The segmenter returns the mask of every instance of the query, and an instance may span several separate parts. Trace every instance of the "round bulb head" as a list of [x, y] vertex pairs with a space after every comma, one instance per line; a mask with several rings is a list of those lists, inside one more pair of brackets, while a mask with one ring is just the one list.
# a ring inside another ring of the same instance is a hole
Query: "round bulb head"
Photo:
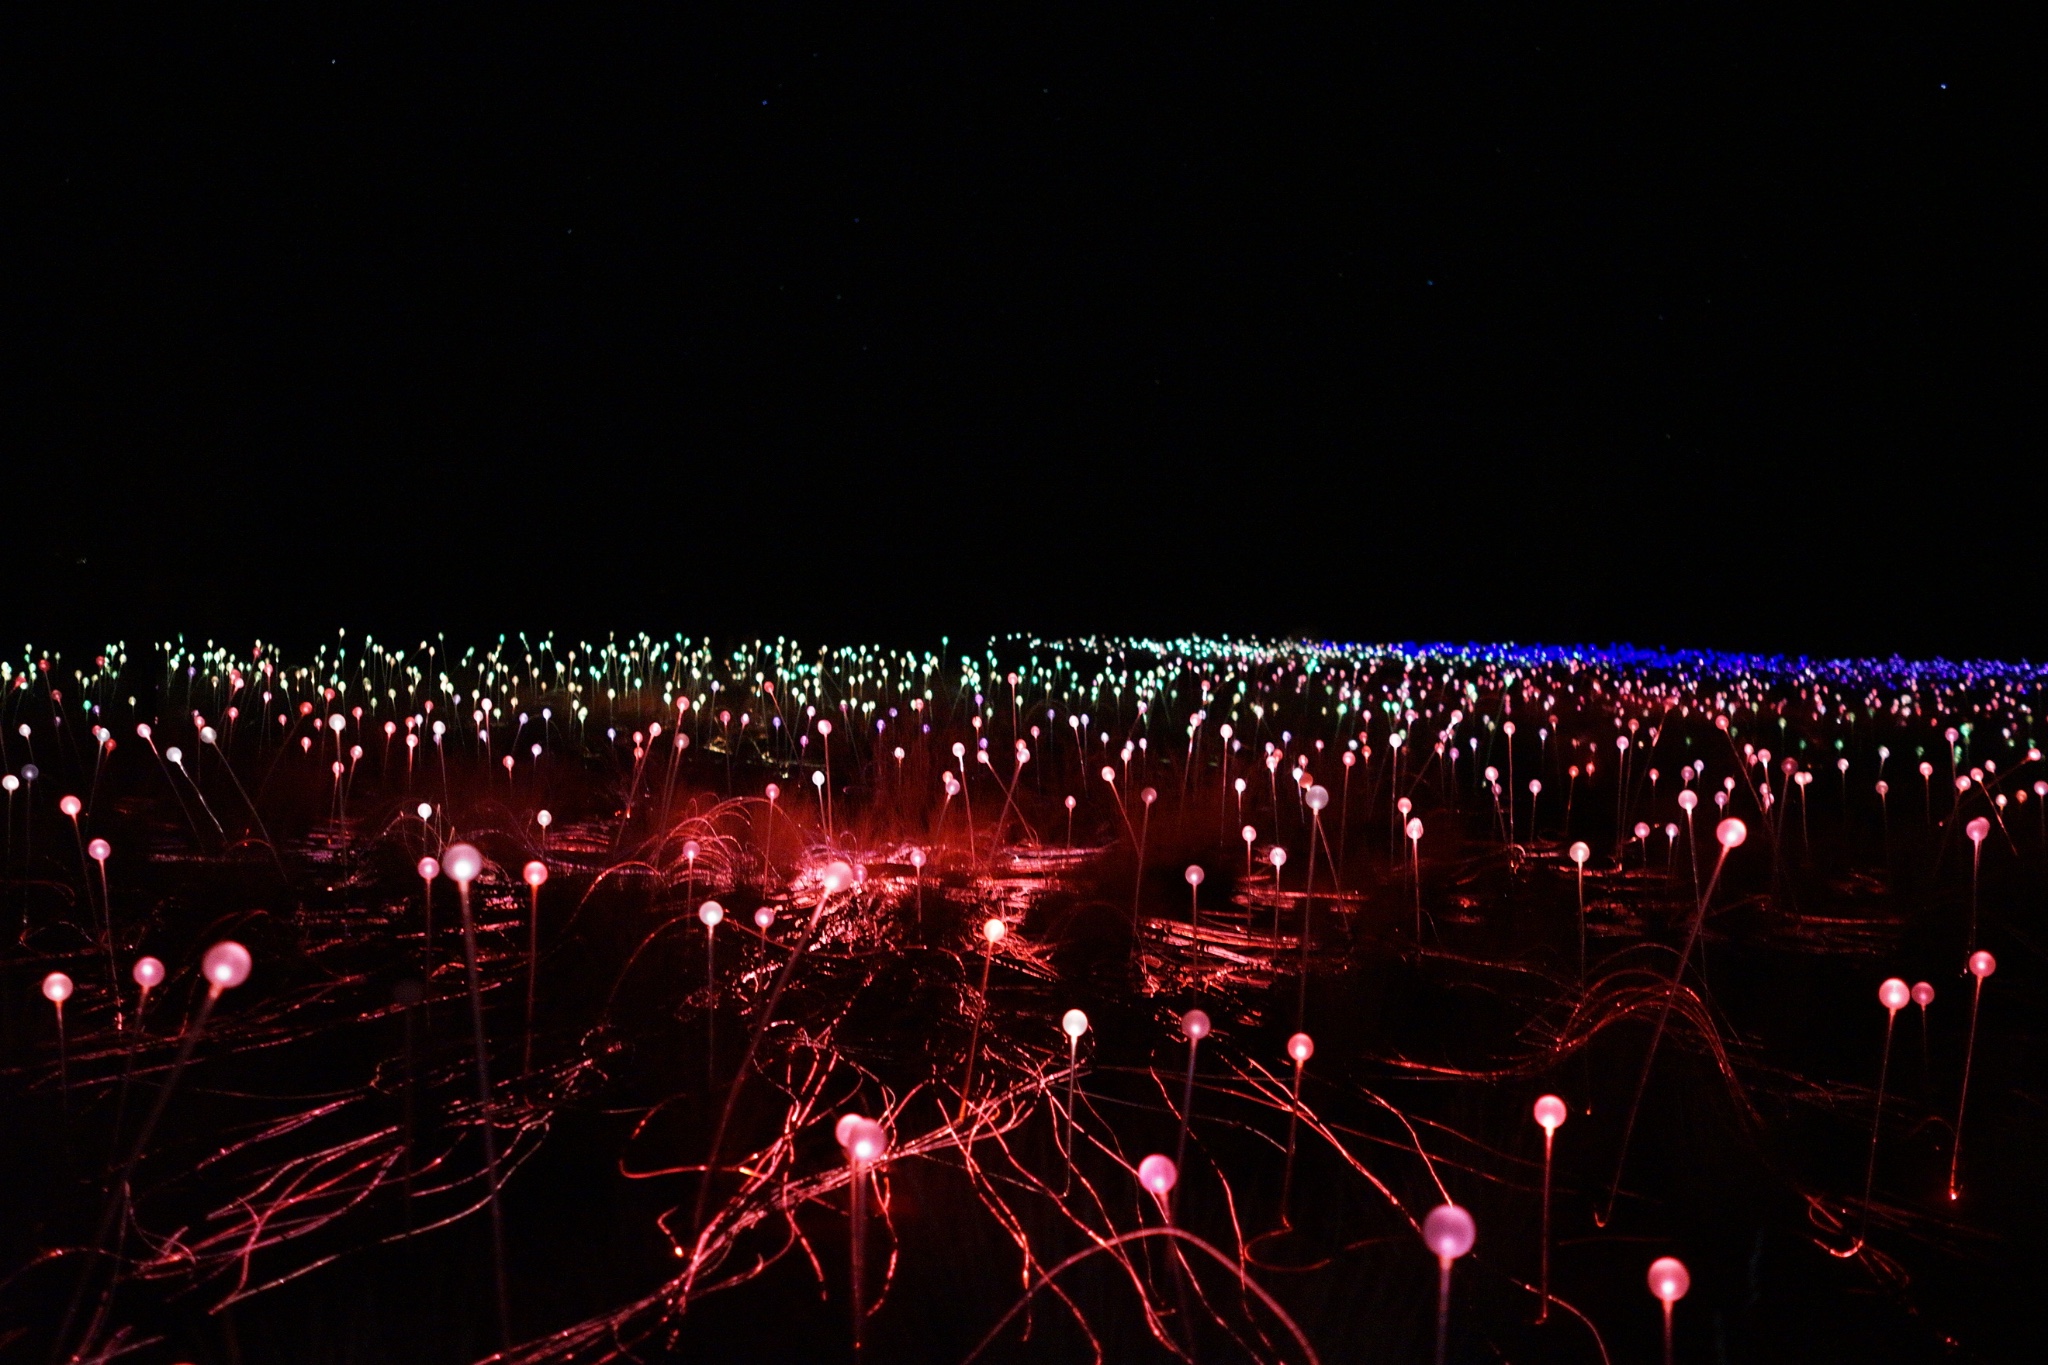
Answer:
[[416, 868], [418, 874], [422, 879], [430, 881], [440, 875], [441, 869], [439, 861], [430, 855], [420, 858]]
[[217, 990], [231, 989], [240, 985], [247, 979], [252, 965], [252, 959], [247, 949], [233, 940], [225, 940], [212, 946], [202, 960], [202, 973]]
[[1084, 1011], [1074, 1008], [1065, 1012], [1061, 1021], [1062, 1030], [1071, 1039], [1076, 1041], [1088, 1031], [1089, 1021]]
[[1288, 1039], [1287, 1046], [1288, 1056], [1298, 1064], [1305, 1064], [1313, 1055], [1315, 1047], [1312, 1037], [1304, 1032], [1297, 1032]]
[[1205, 879], [1205, 872], [1199, 865], [1189, 865], [1184, 873], [1184, 880], [1192, 887], [1199, 887]]
[[1115, 770], [1113, 766], [1106, 765], [1101, 768], [1100, 773], [1101, 778], [1107, 783], [1114, 784], [1116, 775]]
[[865, 1167], [879, 1160], [886, 1153], [888, 1142], [886, 1131], [875, 1121], [856, 1114], [842, 1116], [834, 1130], [850, 1161], [857, 1166]]
[[1420, 818], [1411, 818], [1406, 824], [1405, 829], [1407, 836], [1412, 841], [1419, 841], [1424, 832], [1424, 824]]
[[1988, 837], [1990, 826], [1989, 820], [1981, 816], [1973, 819], [1966, 824], [1966, 833], [1974, 845], [1980, 845]]
[[1326, 788], [1319, 785], [1311, 785], [1307, 790], [1304, 796], [1305, 805], [1313, 812], [1320, 812], [1329, 806], [1330, 795]]
[[772, 926], [776, 917], [776, 912], [772, 907], [764, 905], [760, 907], [754, 912], [753, 919], [758, 929], [764, 932]]
[[538, 860], [531, 860], [523, 868], [523, 879], [528, 886], [536, 890], [548, 880], [549, 873], [545, 864]]
[[1565, 1102], [1559, 1097], [1553, 1094], [1546, 1094], [1536, 1101], [1533, 1108], [1533, 1114], [1536, 1122], [1548, 1132], [1553, 1132], [1566, 1121], [1569, 1111]]
[[1889, 1011], [1895, 1012], [1911, 1002], [1911, 992], [1906, 983], [1898, 978], [1889, 978], [1882, 982], [1878, 990], [1878, 997], [1881, 1005]]
[[1649, 1287], [1654, 1296], [1668, 1306], [1674, 1304], [1688, 1293], [1690, 1286], [1689, 1272], [1681, 1261], [1672, 1257], [1661, 1257], [1651, 1263], [1647, 1277]]
[[1001, 918], [992, 917], [987, 919], [982, 927], [983, 934], [987, 942], [992, 946], [1002, 940], [1008, 931], [1005, 923]]
[[910, 852], [908, 860], [914, 868], [920, 870], [927, 865], [928, 856], [922, 848], [914, 848]]
[[1742, 845], [1747, 837], [1746, 825], [1739, 819], [1731, 817], [1721, 821], [1716, 830], [1716, 838], [1724, 849], [1731, 850]]
[[722, 906], [715, 900], [708, 900], [699, 907], [698, 916], [707, 929], [714, 928], [722, 921], [725, 913]]
[[1996, 969], [1996, 960], [1990, 952], [1980, 950], [1970, 955], [1967, 964], [1970, 974], [1981, 980], [1992, 975]]
[[1277, 846], [1270, 851], [1268, 858], [1271, 865], [1277, 869], [1283, 867], [1287, 860], [1287, 854], [1285, 849]]
[[701, 846], [696, 840], [686, 840], [681, 847], [682, 854], [688, 862], [693, 863], [701, 852]]
[[145, 990], [152, 989], [163, 981], [166, 969], [160, 960], [152, 956], [144, 956], [136, 961], [131, 972], [132, 978], [138, 986]]
[[1192, 1042], [1198, 1042], [1209, 1034], [1212, 1022], [1206, 1012], [1200, 1009], [1192, 1009], [1183, 1015], [1181, 1022], [1183, 1034]]
[[94, 838], [88, 845], [88, 854], [96, 862], [104, 863], [111, 854], [111, 845], [103, 838]]
[[62, 972], [50, 972], [42, 981], [41, 990], [46, 999], [60, 1007], [74, 992], [74, 983], [68, 975]]
[[1163, 1198], [1177, 1184], [1177, 1170], [1171, 1158], [1161, 1154], [1151, 1154], [1142, 1159], [1138, 1168], [1138, 1178], [1141, 1186], [1156, 1197]]
[[82, 801], [74, 795], [68, 794], [61, 798], [59, 804], [61, 812], [65, 815], [75, 820], [82, 811]]
[[1254, 826], [1246, 825], [1240, 829], [1240, 838], [1248, 845], [1254, 843], [1258, 835]]
[[1930, 1005], [1936, 996], [1935, 988], [1928, 982], [1922, 981], [1914, 984], [1911, 989], [1912, 1001], [1924, 1009]]
[[445, 850], [442, 865], [449, 876], [459, 884], [466, 885], [473, 882], [481, 873], [483, 862], [482, 855], [474, 846], [466, 843], [458, 843]]
[[1569, 856], [1574, 863], [1583, 867], [1590, 858], [1590, 848], [1585, 842], [1579, 841], [1572, 844], [1569, 849]]
[[1697, 794], [1690, 790], [1685, 790], [1678, 795], [1678, 805], [1683, 812], [1689, 814], [1697, 807], [1698, 801]]
[[1441, 1261], [1453, 1260], [1469, 1252], [1476, 1239], [1476, 1226], [1469, 1212], [1454, 1204], [1445, 1204], [1432, 1209], [1425, 1219], [1422, 1228], [1425, 1244]]

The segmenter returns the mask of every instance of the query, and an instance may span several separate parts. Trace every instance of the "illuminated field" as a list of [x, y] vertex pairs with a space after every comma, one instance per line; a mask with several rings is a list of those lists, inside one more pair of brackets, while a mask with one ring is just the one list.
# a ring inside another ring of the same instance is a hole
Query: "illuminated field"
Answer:
[[2038, 982], [2048, 786], [2035, 724], [2048, 670], [2028, 665], [1796, 660], [1620, 650], [1009, 638], [935, 653], [651, 639], [590, 643], [517, 637], [487, 646], [341, 639], [321, 652], [113, 647], [89, 666], [32, 654], [5, 667], [8, 1148], [3, 1348], [53, 1359], [522, 1359], [1269, 1359], [1653, 1359], [1669, 1302], [1679, 1359], [1815, 1351], [1890, 1360], [1999, 1349], [2042, 1193]]

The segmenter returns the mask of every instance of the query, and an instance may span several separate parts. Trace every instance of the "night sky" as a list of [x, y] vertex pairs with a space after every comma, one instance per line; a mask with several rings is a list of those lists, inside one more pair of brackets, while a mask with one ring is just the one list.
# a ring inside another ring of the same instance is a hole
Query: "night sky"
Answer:
[[1373, 639], [1601, 640], [1801, 651], [2048, 654], [2043, 601], [2039, 86], [1993, 12], [1647, 5], [1307, 6], [1238, 6], [524, 7], [511, 14], [10, 11], [0, 32], [6, 206], [0, 212], [2, 644], [180, 631], [228, 637], [609, 628], [911, 642], [997, 630], [1262, 631]]

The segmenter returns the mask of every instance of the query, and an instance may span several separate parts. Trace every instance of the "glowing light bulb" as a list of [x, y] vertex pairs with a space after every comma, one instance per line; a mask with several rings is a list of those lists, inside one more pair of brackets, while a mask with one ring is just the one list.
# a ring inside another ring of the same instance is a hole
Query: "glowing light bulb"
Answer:
[[1202, 1009], [1192, 1009], [1184, 1014], [1181, 1021], [1182, 1032], [1190, 1041], [1198, 1042], [1211, 1031], [1211, 1019]]
[[82, 801], [74, 795], [67, 794], [60, 799], [59, 804], [60, 811], [65, 815], [75, 820], [82, 811]]
[[480, 852], [472, 845], [465, 843], [457, 843], [444, 851], [443, 866], [448, 875], [459, 884], [465, 886], [475, 881], [481, 873], [483, 862]]
[[[1980, 816], [1969, 821], [1964, 830], [1974, 845], [1980, 845], [1988, 836], [1990, 829], [1990, 822], [1985, 818]], [[1966, 781], [1963, 786], [1968, 786]]]
[[251, 969], [252, 959], [246, 948], [233, 940], [224, 940], [210, 947], [202, 961], [202, 973], [217, 991], [234, 988], [246, 981]]
[[1989, 977], [1995, 972], [1997, 964], [1993, 955], [1987, 951], [1980, 950], [1971, 954], [1967, 962], [1967, 968], [1971, 975], [1981, 980]]
[[1717, 839], [1724, 849], [1732, 850], [1745, 842], [1747, 835], [1746, 825], [1739, 819], [1731, 817], [1721, 821], [1716, 830]]
[[1288, 1039], [1286, 1047], [1289, 1057], [1299, 1064], [1303, 1064], [1313, 1056], [1315, 1049], [1313, 1039], [1306, 1032], [1297, 1032]]
[[875, 1121], [856, 1114], [848, 1114], [841, 1118], [835, 1128], [835, 1136], [853, 1164], [862, 1167], [874, 1164], [886, 1154], [888, 1143], [886, 1131]]
[[1444, 1204], [1432, 1209], [1423, 1222], [1423, 1239], [1427, 1247], [1442, 1261], [1455, 1260], [1470, 1251], [1476, 1239], [1476, 1226], [1468, 1211], [1454, 1204]]
[[776, 916], [775, 910], [772, 906], [763, 905], [754, 911], [753, 918], [756, 928], [765, 933], [774, 923]]
[[1186, 869], [1184, 873], [1184, 880], [1192, 887], [1198, 887], [1204, 882], [1206, 874], [1200, 866], [1191, 864]]
[[983, 934], [987, 942], [992, 946], [1002, 940], [1007, 932], [1007, 927], [1001, 918], [992, 917], [987, 919], [982, 927]]
[[152, 956], [143, 956], [136, 961], [131, 971], [131, 976], [135, 983], [145, 991], [152, 989], [161, 983], [165, 977], [165, 968], [160, 960]]
[[1923, 981], [1914, 984], [1911, 989], [1912, 1001], [1924, 1009], [1930, 1005], [1936, 996], [1936, 992], [1930, 983]]
[[41, 991], [45, 998], [55, 1005], [60, 1006], [74, 994], [74, 984], [72, 978], [59, 970], [46, 975], [41, 984]]
[[1283, 867], [1287, 861], [1287, 854], [1284, 848], [1276, 846], [1268, 852], [1268, 862], [1276, 869]]
[[90, 857], [95, 861], [103, 864], [111, 854], [111, 845], [103, 838], [95, 838], [88, 843], [87, 850]]
[[1647, 1279], [1650, 1290], [1655, 1297], [1668, 1306], [1685, 1297], [1690, 1287], [1689, 1272], [1682, 1262], [1672, 1257], [1662, 1257], [1652, 1262], [1648, 1272]]
[[1173, 1189], [1177, 1181], [1177, 1170], [1172, 1159], [1162, 1154], [1151, 1154], [1142, 1159], [1138, 1167], [1138, 1179], [1141, 1186], [1157, 1198], [1162, 1198]]
[[431, 856], [425, 856], [418, 860], [416, 867], [417, 873], [422, 879], [430, 881], [439, 876], [441, 871], [441, 866], [438, 860]]
[[1898, 978], [1889, 978], [1880, 984], [1878, 991], [1879, 1002], [1889, 1011], [1895, 1012], [1911, 1002], [1912, 994], [1906, 983]]
[[1549, 1133], [1553, 1133], [1567, 1120], [1569, 1109], [1565, 1102], [1559, 1097], [1553, 1094], [1547, 1094], [1538, 1098], [1533, 1107], [1534, 1120]]
[[1329, 805], [1330, 795], [1326, 788], [1319, 785], [1310, 785], [1304, 795], [1304, 802], [1312, 812], [1321, 812]]
[[723, 920], [725, 912], [721, 904], [714, 900], [707, 900], [699, 907], [698, 916], [707, 929], [714, 928]]
[[1075, 1008], [1065, 1012], [1061, 1021], [1062, 1030], [1072, 1040], [1077, 1040], [1089, 1030], [1088, 1016], [1081, 1009]]

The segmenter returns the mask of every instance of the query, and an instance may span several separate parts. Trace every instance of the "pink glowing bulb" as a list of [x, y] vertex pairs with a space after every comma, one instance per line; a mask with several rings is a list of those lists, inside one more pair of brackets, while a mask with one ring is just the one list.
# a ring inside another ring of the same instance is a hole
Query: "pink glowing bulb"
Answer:
[[774, 923], [777, 914], [772, 907], [763, 905], [754, 912], [753, 919], [757, 929], [765, 933]]
[[538, 860], [533, 860], [525, 864], [522, 873], [523, 879], [529, 887], [536, 890], [548, 880], [549, 873], [545, 864]]
[[1184, 872], [1184, 880], [1192, 887], [1198, 887], [1204, 882], [1206, 875], [1203, 869], [1198, 865], [1190, 864]]
[[1147, 786], [1140, 793], [1142, 801], [1148, 807], [1157, 801], [1158, 794], [1155, 788]]
[[1424, 832], [1424, 824], [1420, 818], [1411, 818], [1406, 824], [1405, 829], [1406, 835], [1412, 841], [1419, 841]]
[[51, 972], [42, 980], [41, 991], [47, 1000], [59, 1007], [74, 994], [74, 983], [68, 975], [62, 972]]
[[853, 885], [855, 878], [853, 868], [843, 860], [833, 860], [826, 867], [821, 877], [821, 881], [827, 894], [832, 895], [840, 893]]
[[111, 845], [103, 838], [95, 838], [89, 842], [87, 849], [89, 856], [95, 861], [103, 864], [111, 854]]
[[475, 881], [481, 873], [483, 862], [480, 852], [472, 845], [465, 843], [457, 843], [444, 851], [443, 866], [448, 875], [459, 884], [465, 886]]
[[1923, 761], [1918, 766], [1919, 774], [1925, 779], [1930, 778], [1934, 770], [1931, 762]]
[[165, 968], [160, 960], [152, 956], [145, 956], [138, 959], [131, 970], [132, 979], [144, 991], [152, 989], [161, 983], [165, 977]]
[[887, 1133], [879, 1123], [856, 1114], [848, 1114], [841, 1118], [835, 1128], [835, 1134], [853, 1165], [863, 1167], [873, 1164], [885, 1155], [888, 1147]]
[[681, 850], [687, 862], [693, 864], [701, 851], [701, 846], [696, 840], [686, 840], [683, 844]]
[[1535, 1121], [1549, 1133], [1553, 1133], [1566, 1121], [1569, 1111], [1565, 1102], [1558, 1095], [1546, 1094], [1536, 1101], [1533, 1110]]
[[441, 871], [441, 866], [438, 860], [431, 856], [423, 856], [416, 865], [416, 871], [422, 879], [430, 881], [439, 876]]
[[1880, 984], [1878, 992], [1879, 1001], [1888, 1011], [1895, 1012], [1911, 1002], [1911, 992], [1906, 983], [1898, 978], [1889, 978]]
[[1716, 834], [1717, 839], [1724, 849], [1731, 850], [1743, 844], [1747, 836], [1746, 825], [1739, 819], [1731, 817], [1721, 821], [1717, 827]]
[[1304, 802], [1312, 812], [1320, 812], [1328, 806], [1330, 797], [1327, 789], [1319, 785], [1310, 785], [1304, 795]]
[[1287, 1054], [1298, 1064], [1305, 1064], [1313, 1055], [1315, 1047], [1312, 1037], [1304, 1032], [1297, 1032], [1287, 1040]]
[[833, 731], [833, 727], [832, 722], [828, 719], [820, 718], [816, 723], [820, 735], [828, 737]]
[[1157, 1198], [1162, 1198], [1173, 1189], [1177, 1181], [1177, 1170], [1173, 1161], [1167, 1156], [1160, 1154], [1152, 1154], [1145, 1157], [1138, 1165], [1138, 1177], [1140, 1185]]
[[1974, 844], [1979, 845], [1987, 838], [1990, 828], [1990, 822], [1985, 817], [1977, 817], [1968, 822], [1965, 828], [1965, 832]]
[[1069, 795], [1064, 798], [1064, 805], [1066, 810], [1071, 814], [1075, 809], [1077, 805], [1077, 799], [1073, 795]]
[[1400, 797], [1396, 803], [1397, 810], [1401, 816], [1408, 816], [1413, 809], [1413, 803], [1408, 797]]
[[1062, 1030], [1070, 1039], [1076, 1041], [1088, 1031], [1090, 1021], [1084, 1011], [1074, 1008], [1065, 1012], [1061, 1021]]
[[1690, 1286], [1690, 1275], [1683, 1263], [1672, 1257], [1660, 1257], [1649, 1266], [1647, 1280], [1651, 1293], [1667, 1306], [1674, 1304], [1688, 1293]]
[[914, 869], [921, 869], [927, 865], [928, 856], [923, 848], [913, 848], [909, 854], [908, 860]]
[[1542, 790], [1542, 785], [1540, 780], [1532, 779], [1528, 784], [1528, 789], [1532, 797], [1539, 796]]
[[233, 940], [224, 940], [210, 947], [202, 961], [202, 972], [216, 992], [237, 987], [247, 979], [252, 965], [252, 959], [247, 949]]
[[1576, 864], [1582, 868], [1590, 858], [1590, 848], [1584, 841], [1575, 841], [1569, 848], [1569, 857]]
[[1476, 1226], [1469, 1212], [1454, 1204], [1444, 1204], [1432, 1209], [1424, 1221], [1422, 1231], [1424, 1243], [1443, 1263], [1454, 1260], [1469, 1252], [1476, 1239]]
[[715, 928], [722, 920], [725, 912], [722, 906], [716, 900], [707, 900], [699, 907], [698, 916], [707, 929]]
[[813, 770], [811, 777], [812, 784], [817, 788], [822, 790], [826, 783], [825, 774], [820, 770]]
[[1967, 968], [1971, 975], [1981, 980], [1989, 977], [1995, 972], [1997, 964], [1993, 954], [1981, 950], [1971, 954], [1967, 962]]
[[1105, 765], [1100, 769], [1100, 776], [1105, 782], [1113, 785], [1116, 779], [1116, 774], [1113, 766]]
[[1249, 845], [1255, 842], [1258, 834], [1254, 826], [1246, 825], [1240, 829], [1240, 836], [1243, 842]]
[[1184, 1034], [1191, 1042], [1200, 1042], [1211, 1030], [1211, 1020], [1204, 1010], [1194, 1009], [1182, 1015], [1181, 1026]]
[[1287, 854], [1284, 848], [1276, 846], [1268, 852], [1268, 862], [1276, 869], [1283, 867], [1287, 861]]
[[1651, 832], [1651, 828], [1646, 822], [1638, 822], [1634, 827], [1634, 835], [1637, 840], [1643, 840], [1647, 838]]
[[993, 946], [1004, 938], [1007, 932], [1007, 927], [1003, 919], [992, 917], [985, 921], [982, 930], [984, 936], [989, 945]]
[[82, 811], [82, 801], [74, 795], [67, 794], [60, 799], [59, 804], [60, 811], [65, 815], [75, 820]]
[[1683, 812], [1689, 815], [1698, 806], [1698, 795], [1693, 791], [1689, 789], [1683, 791], [1678, 795], [1677, 802]]
[[768, 783], [764, 790], [765, 797], [771, 804], [777, 801], [781, 793], [780, 786], [774, 783]]
[[1914, 984], [1911, 990], [1912, 1001], [1924, 1009], [1930, 1005], [1935, 998], [1936, 992], [1930, 983], [1923, 981]]

